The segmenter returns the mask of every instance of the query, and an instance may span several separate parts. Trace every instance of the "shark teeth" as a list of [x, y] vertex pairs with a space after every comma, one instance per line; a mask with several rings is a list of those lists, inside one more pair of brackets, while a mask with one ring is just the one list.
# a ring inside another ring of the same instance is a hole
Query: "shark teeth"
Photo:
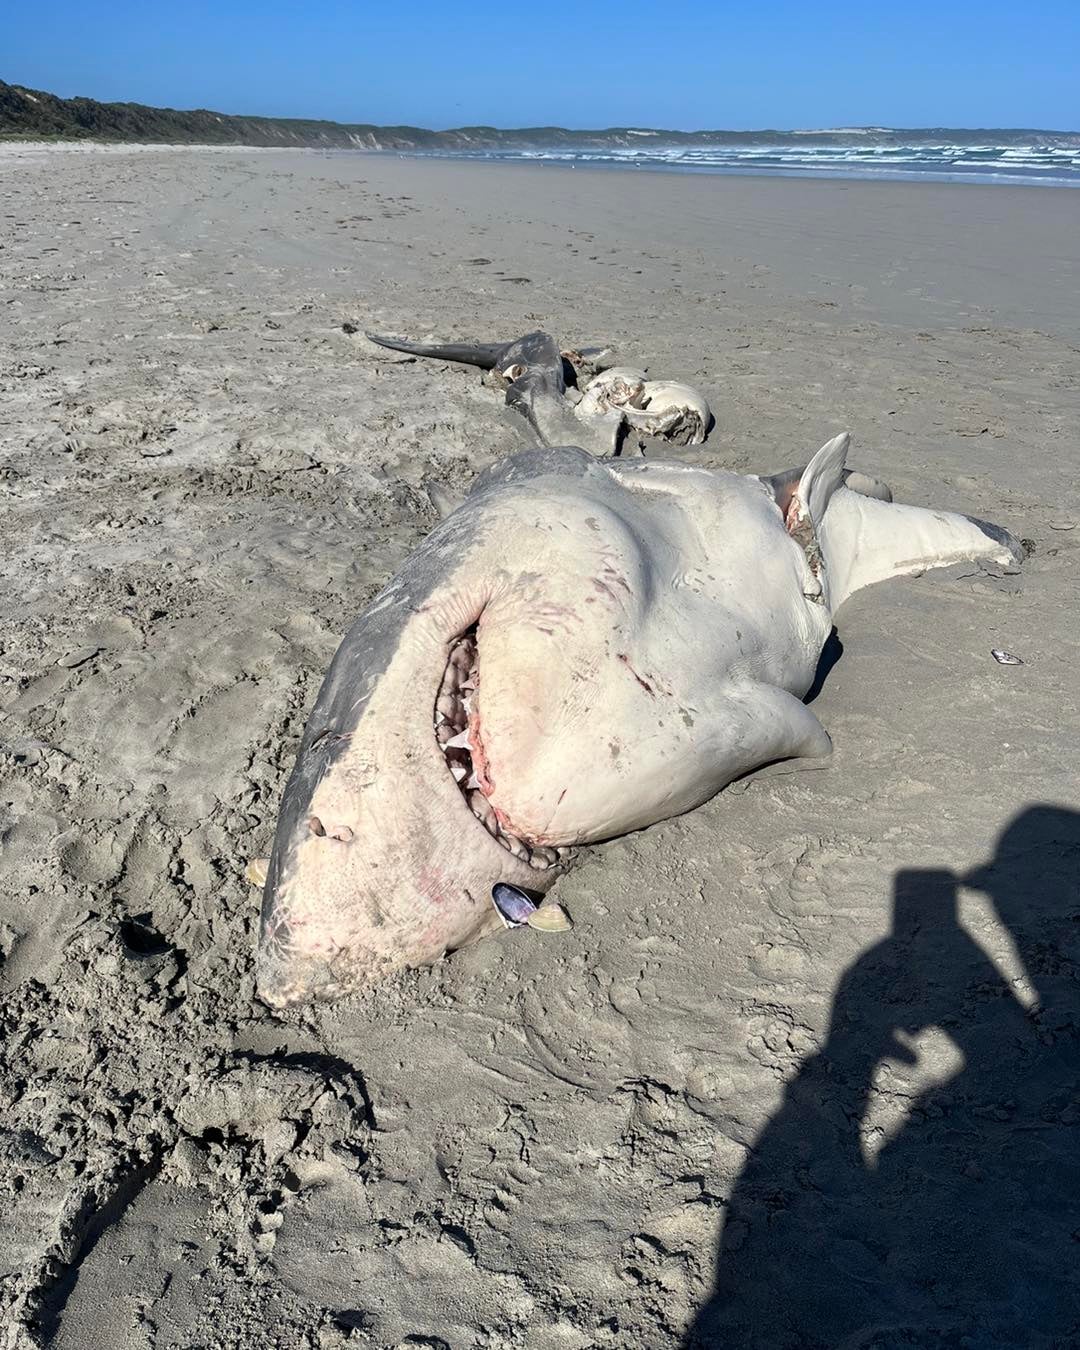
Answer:
[[433, 730], [452, 777], [465, 797], [470, 810], [501, 847], [536, 871], [542, 872], [567, 860], [571, 854], [571, 849], [534, 846], [501, 828], [495, 810], [484, 794], [472, 760], [471, 729], [476, 717], [476, 703], [479, 679], [475, 628], [460, 637], [451, 647], [433, 711]]

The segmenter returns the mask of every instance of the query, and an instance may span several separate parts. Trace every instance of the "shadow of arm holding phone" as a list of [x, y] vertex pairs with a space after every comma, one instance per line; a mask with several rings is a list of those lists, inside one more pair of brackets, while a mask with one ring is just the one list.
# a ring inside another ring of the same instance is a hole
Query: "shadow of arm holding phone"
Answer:
[[[1038, 805], [1020, 814], [1001, 835], [993, 861], [962, 878], [944, 869], [906, 869], [895, 876], [891, 932], [859, 957], [838, 983], [826, 1042], [789, 1083], [782, 1104], [758, 1140], [729, 1200], [721, 1242], [715, 1291], [687, 1337], [686, 1346], [735, 1348], [944, 1346], [961, 1345], [1027, 1347], [1080, 1344], [1080, 1078], [1078, 957], [1080, 953], [1080, 815], [1064, 808]], [[960, 920], [960, 886], [983, 891], [1010, 936], [1038, 1001], [1032, 1010]], [[871, 1156], [867, 1146], [866, 1119], [882, 1096], [882, 1066], [891, 1066], [888, 1103], [901, 1123]], [[917, 1045], [932, 1027], [952, 1042], [946, 1075], [921, 1074]]]

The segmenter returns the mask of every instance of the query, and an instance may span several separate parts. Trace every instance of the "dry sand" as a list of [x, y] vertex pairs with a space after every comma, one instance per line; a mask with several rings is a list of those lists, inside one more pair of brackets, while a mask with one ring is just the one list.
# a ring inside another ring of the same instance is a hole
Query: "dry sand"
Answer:
[[[181, 1346], [677, 1347], [1077, 1345], [1078, 1114], [1080, 649], [1077, 624], [1080, 192], [697, 177], [268, 152], [6, 148], [0, 155], [0, 529], [4, 567], [0, 661], [3, 1036], [0, 1052], [0, 1275], [7, 1342], [83, 1349]], [[961, 509], [1003, 523], [1036, 546], [1021, 575], [972, 566], [863, 591], [839, 616], [844, 652], [814, 704], [837, 749], [828, 771], [731, 790], [693, 814], [593, 851], [557, 888], [576, 925], [560, 939], [515, 931], [338, 1005], [273, 1016], [252, 999], [257, 896], [241, 877], [246, 859], [265, 853], [304, 716], [342, 631], [434, 522], [422, 480], [462, 487], [518, 435], [474, 371], [402, 360], [342, 331], [342, 322], [421, 336], [507, 338], [539, 325], [570, 341], [609, 340], [622, 358], [703, 387], [718, 423], [695, 463], [772, 472], [796, 463], [842, 427], [855, 434], [854, 464], [891, 482], [898, 499]], [[997, 867], [958, 890], [949, 878], [985, 866], [1012, 825]], [[994, 646], [1020, 653], [1024, 666], [996, 665]], [[712, 1297], [722, 1231], [721, 1297]]]

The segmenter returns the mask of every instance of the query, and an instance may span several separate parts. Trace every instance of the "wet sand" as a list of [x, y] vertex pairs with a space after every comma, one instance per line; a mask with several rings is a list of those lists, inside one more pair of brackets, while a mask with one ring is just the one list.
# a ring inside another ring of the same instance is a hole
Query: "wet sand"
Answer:
[[[8, 1342], [65, 1347], [402, 1345], [548, 1348], [880, 1344], [1056, 1345], [1080, 1316], [1074, 1269], [1076, 1026], [1080, 1025], [1075, 878], [1080, 848], [1080, 643], [1078, 639], [1080, 194], [1065, 190], [754, 179], [413, 161], [343, 153], [0, 147], [0, 623], [0, 1189], [0, 1284]], [[475, 372], [381, 352], [342, 324], [438, 338], [508, 338], [538, 326], [704, 390], [717, 426], [691, 462], [766, 473], [795, 465], [840, 429], [854, 434], [853, 465], [890, 483], [898, 500], [959, 509], [1003, 524], [1035, 546], [1020, 575], [972, 565], [862, 591], [838, 616], [843, 653], [813, 705], [836, 745], [830, 769], [727, 792], [692, 814], [590, 852], [557, 889], [576, 926], [559, 939], [514, 931], [344, 1002], [275, 1016], [252, 999], [257, 901], [242, 867], [267, 851], [279, 798], [309, 706], [342, 632], [435, 522], [423, 482], [460, 489], [521, 435]], [[998, 666], [990, 648], [1018, 652], [1024, 666]]]

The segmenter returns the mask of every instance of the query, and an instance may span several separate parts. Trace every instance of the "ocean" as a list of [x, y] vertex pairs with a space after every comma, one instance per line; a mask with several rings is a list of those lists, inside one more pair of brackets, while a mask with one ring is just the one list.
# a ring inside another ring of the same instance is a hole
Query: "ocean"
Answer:
[[768, 175], [886, 180], [939, 181], [1080, 188], [1080, 147], [969, 145], [861, 145], [854, 141], [850, 144], [769, 146], [665, 146], [659, 143], [623, 148], [570, 149], [565, 147], [418, 152], [428, 157], [525, 162], [548, 162], [596, 167], [702, 173]]

